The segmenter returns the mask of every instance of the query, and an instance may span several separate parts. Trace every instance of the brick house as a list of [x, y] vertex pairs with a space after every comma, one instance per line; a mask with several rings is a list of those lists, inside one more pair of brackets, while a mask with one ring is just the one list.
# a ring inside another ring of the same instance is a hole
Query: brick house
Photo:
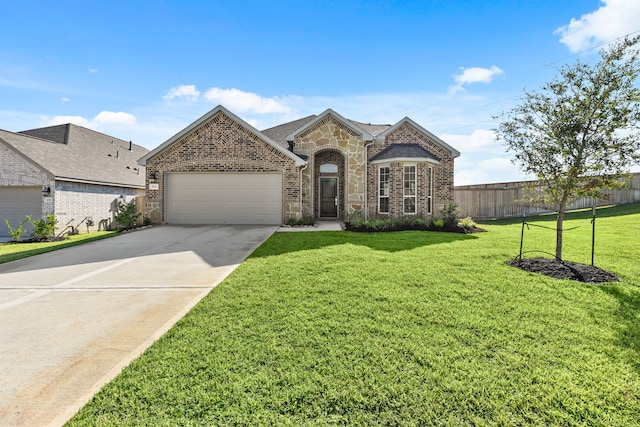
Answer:
[[145, 185], [145, 168], [136, 164], [137, 159], [149, 151], [144, 147], [72, 124], [61, 125], [29, 130], [17, 133], [0, 130], [0, 237], [7, 237], [9, 231], [3, 219], [8, 219], [13, 228], [28, 215], [38, 219], [48, 214], [54, 214], [58, 220], [59, 231], [73, 227], [81, 232], [94, 231], [100, 227], [111, 227], [119, 201], [129, 202], [136, 197], [143, 198]]
[[444, 205], [453, 201], [453, 180], [454, 160], [461, 153], [407, 117], [392, 125], [374, 125], [348, 120], [332, 110], [259, 131], [222, 106], [218, 106], [140, 159], [139, 164], [146, 167], [147, 188], [146, 197], [147, 213], [155, 223], [194, 224], [281, 224], [291, 218], [310, 216], [320, 219], [347, 219], [356, 213], [366, 217], [416, 215], [428, 217], [440, 211]]

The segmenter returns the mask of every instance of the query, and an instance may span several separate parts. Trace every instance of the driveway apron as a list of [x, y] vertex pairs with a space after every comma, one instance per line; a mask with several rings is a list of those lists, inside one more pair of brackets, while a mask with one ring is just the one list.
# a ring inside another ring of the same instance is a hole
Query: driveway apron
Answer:
[[12, 426], [61, 425], [76, 413], [94, 394], [171, 327], [278, 228], [273, 226], [159, 226], [0, 265], [0, 424]]

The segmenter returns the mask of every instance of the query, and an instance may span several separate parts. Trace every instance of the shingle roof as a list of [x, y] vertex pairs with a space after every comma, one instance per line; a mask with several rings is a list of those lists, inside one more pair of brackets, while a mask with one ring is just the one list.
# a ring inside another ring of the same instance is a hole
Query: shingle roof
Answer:
[[275, 142], [284, 147], [289, 148], [287, 136], [298, 129], [302, 127], [309, 122], [316, 118], [316, 115], [312, 115], [299, 119], [260, 131], [265, 135], [270, 138]]
[[111, 185], [143, 188], [145, 184], [145, 168], [137, 165], [136, 160], [149, 151], [144, 147], [88, 129], [71, 124], [29, 130], [17, 133], [0, 130], [0, 139], [52, 174], [58, 179], [97, 183]]
[[370, 162], [381, 161], [395, 159], [426, 159], [438, 162], [442, 160], [418, 144], [392, 144], [375, 155], [371, 157]]
[[376, 138], [380, 134], [386, 130], [391, 127], [391, 125], [385, 124], [378, 124], [364, 123], [352, 120], [349, 121], [367, 132]]

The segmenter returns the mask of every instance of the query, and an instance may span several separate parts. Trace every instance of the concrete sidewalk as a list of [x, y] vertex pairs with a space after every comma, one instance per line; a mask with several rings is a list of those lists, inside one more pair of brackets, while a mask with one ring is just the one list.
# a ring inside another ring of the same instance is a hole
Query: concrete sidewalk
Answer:
[[325, 231], [343, 231], [343, 223], [335, 221], [319, 221], [313, 226], [282, 226], [276, 231], [281, 232], [302, 232]]
[[274, 226], [199, 226], [190, 227], [162, 226], [134, 232], [5, 264], [0, 264], [0, 413], [0, 424], [14, 426], [61, 425], [77, 412], [95, 393], [172, 326], [229, 274], [259, 245], [278, 228]]

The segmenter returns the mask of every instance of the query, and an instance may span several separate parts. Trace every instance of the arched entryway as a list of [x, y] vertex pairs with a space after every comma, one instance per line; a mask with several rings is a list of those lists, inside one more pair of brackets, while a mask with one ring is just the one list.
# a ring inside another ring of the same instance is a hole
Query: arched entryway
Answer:
[[314, 157], [314, 178], [316, 194], [314, 202], [314, 212], [316, 217], [320, 219], [337, 219], [342, 218], [345, 207], [345, 191], [346, 185], [345, 162], [345, 157], [340, 151], [333, 149], [327, 149], [316, 153]]

